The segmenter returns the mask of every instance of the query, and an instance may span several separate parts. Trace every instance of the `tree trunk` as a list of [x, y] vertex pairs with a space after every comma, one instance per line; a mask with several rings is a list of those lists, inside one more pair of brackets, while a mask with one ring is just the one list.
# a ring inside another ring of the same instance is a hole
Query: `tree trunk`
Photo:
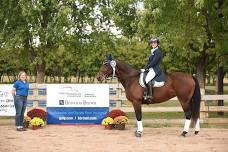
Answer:
[[[197, 78], [199, 82], [201, 95], [205, 95], [205, 75], [207, 60], [208, 56], [204, 54], [198, 59], [196, 70], [196, 78]], [[201, 118], [203, 119], [208, 117], [208, 113], [201, 112], [200, 115]], [[201, 109], [205, 110], [205, 101], [201, 101]]]
[[45, 73], [45, 65], [43, 64], [39, 65], [36, 66], [37, 70], [37, 83], [44, 83]]
[[[222, 95], [224, 91], [223, 88], [223, 84], [224, 72], [223, 67], [219, 66], [221, 67], [218, 67], [217, 72], [217, 94]], [[218, 100], [218, 106], [224, 106], [224, 101], [222, 100]], [[218, 112], [218, 115], [224, 115], [224, 112], [220, 112], [222, 111]]]
[[62, 82], [62, 78], [60, 74], [58, 77], [58, 83], [61, 83]]
[[204, 59], [202, 59], [203, 58], [205, 57], [203, 57], [200, 59], [199, 59], [197, 64], [196, 71], [196, 76], [199, 82], [200, 88], [205, 90], [205, 63]]
[[2, 78], [3, 74], [0, 74], [0, 82], [1, 84], [3, 79]]

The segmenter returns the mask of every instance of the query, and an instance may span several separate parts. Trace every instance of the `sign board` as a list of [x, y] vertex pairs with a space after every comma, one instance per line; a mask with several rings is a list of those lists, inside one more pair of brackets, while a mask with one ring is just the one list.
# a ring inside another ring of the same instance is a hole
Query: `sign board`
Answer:
[[102, 120], [105, 116], [109, 110], [109, 88], [108, 84], [47, 84], [47, 114], [48, 112], [47, 124], [100, 124]]
[[13, 95], [12, 97], [11, 91], [13, 86], [11, 85], [0, 85], [0, 116], [15, 116], [15, 109]]

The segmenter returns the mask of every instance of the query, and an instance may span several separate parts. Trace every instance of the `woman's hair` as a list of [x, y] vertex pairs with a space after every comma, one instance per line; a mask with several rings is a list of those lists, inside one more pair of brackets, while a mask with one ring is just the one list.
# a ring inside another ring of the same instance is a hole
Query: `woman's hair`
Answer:
[[18, 75], [18, 80], [20, 80], [20, 76], [24, 73], [26, 76], [26, 81], [27, 79], [27, 75], [25, 71], [20, 71]]

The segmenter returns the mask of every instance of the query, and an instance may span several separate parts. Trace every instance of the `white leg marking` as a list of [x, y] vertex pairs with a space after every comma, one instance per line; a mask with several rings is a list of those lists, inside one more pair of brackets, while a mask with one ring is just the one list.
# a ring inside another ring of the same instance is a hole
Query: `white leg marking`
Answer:
[[198, 118], [195, 125], [195, 131], [200, 131], [200, 119]]
[[143, 132], [143, 126], [142, 121], [137, 121], [137, 131]]
[[187, 119], [185, 119], [185, 121], [184, 130], [182, 130], [188, 132], [189, 131], [189, 127], [190, 127], [191, 120]]

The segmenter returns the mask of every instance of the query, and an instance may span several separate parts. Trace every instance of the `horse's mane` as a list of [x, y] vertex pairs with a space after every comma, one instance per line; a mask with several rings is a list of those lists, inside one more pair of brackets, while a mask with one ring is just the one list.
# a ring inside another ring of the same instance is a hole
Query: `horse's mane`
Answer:
[[134, 74], [130, 76], [139, 76], [140, 74], [140, 70], [139, 69], [132, 66], [133, 65], [128, 64], [121, 60], [117, 59], [116, 61], [117, 61], [123, 64], [125, 69], [131, 69], [131, 70]]

